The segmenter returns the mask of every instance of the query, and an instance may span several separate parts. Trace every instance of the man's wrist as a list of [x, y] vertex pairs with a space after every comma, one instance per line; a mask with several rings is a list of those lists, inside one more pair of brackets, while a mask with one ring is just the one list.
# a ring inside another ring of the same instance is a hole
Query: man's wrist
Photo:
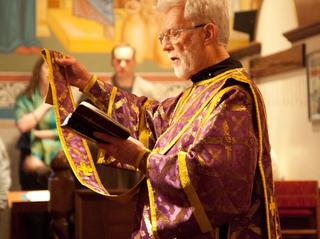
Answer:
[[149, 156], [151, 152], [149, 149], [145, 149], [141, 151], [140, 152], [136, 160], [135, 164], [135, 168], [144, 173], [146, 173], [146, 164], [147, 159]]
[[39, 122], [39, 118], [38, 117], [34, 111], [32, 111], [31, 114], [34, 119], [36, 124]]
[[92, 74], [89, 78], [88, 76], [88, 80], [85, 80], [82, 86], [80, 87], [82, 88], [79, 87], [80, 90], [85, 93], [88, 92], [95, 83], [97, 79], [96, 75], [94, 74]]

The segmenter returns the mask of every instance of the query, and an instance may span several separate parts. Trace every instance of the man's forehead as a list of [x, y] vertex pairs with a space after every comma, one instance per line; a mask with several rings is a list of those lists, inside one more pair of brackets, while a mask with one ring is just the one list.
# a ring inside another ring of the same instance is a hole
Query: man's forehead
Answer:
[[127, 46], [119, 46], [121, 47], [117, 47], [114, 52], [114, 57], [118, 59], [133, 59], [134, 54], [134, 50], [131, 47]]
[[174, 6], [172, 7], [167, 9], [167, 11], [162, 13], [161, 20], [160, 28], [163, 32], [163, 30], [167, 30], [171, 28], [182, 27], [187, 26], [187, 25], [192, 22], [190, 21], [184, 17], [184, 8], [180, 6]]

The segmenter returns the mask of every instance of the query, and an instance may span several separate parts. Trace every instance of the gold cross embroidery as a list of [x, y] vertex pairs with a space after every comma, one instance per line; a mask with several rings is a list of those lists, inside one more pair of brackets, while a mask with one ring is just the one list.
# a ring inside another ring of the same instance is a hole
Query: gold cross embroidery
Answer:
[[105, 156], [105, 150], [101, 149], [99, 149], [98, 153], [98, 157], [97, 164], [101, 164], [106, 163]]
[[84, 162], [80, 162], [80, 166], [77, 167], [78, 171], [81, 171], [85, 176], [89, 176], [91, 175], [93, 171], [91, 167], [85, 164]]
[[276, 205], [273, 197], [271, 195], [270, 197], [270, 201], [269, 206], [271, 213], [272, 216], [276, 215], [275, 214]]
[[242, 128], [243, 124], [245, 120], [244, 116], [240, 117], [242, 116], [238, 116], [236, 117], [232, 117], [232, 122], [234, 125], [234, 130], [237, 131]]

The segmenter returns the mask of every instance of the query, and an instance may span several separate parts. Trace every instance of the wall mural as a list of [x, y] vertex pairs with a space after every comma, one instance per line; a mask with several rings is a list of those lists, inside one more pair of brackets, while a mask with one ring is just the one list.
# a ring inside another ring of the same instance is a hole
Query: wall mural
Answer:
[[307, 66], [308, 86], [308, 101], [309, 119], [312, 121], [320, 121], [320, 51], [314, 51], [316, 52], [312, 52], [306, 57], [307, 62]]
[[[7, 75], [30, 75], [34, 62], [39, 56], [39, 52], [42, 47], [62, 51], [66, 54], [72, 55], [94, 72], [113, 72], [109, 62], [111, 47], [120, 42], [128, 42], [137, 49], [137, 72], [143, 72], [160, 73], [158, 72], [170, 73], [171, 69], [168, 61], [160, 46], [157, 36], [159, 29], [159, 17], [153, 7], [155, 0], [42, 0], [0, 0], [0, 30], [8, 34], [0, 34], [0, 95], [6, 97], [0, 97], [0, 118], [6, 117], [3, 112], [8, 112], [2, 109], [12, 108], [12, 103], [16, 94], [14, 89], [10, 91], [12, 99], [8, 101], [8, 93], [1, 92], [5, 89], [14, 88], [15, 84], [7, 80]], [[261, 5], [262, 0], [230, 0], [231, 8], [231, 35], [229, 50], [245, 47], [254, 39], [254, 35], [257, 12]], [[27, 82], [17, 82], [17, 89]]]

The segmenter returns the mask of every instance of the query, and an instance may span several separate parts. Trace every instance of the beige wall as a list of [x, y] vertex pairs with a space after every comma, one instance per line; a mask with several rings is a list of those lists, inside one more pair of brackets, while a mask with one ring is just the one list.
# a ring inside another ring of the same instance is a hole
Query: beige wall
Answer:
[[291, 47], [291, 43], [281, 34], [291, 30], [298, 26], [297, 19], [296, 11], [294, 3], [294, 0], [263, 0], [263, 1], [259, 15], [259, 17], [256, 36], [256, 40], [262, 44], [262, 56], [274, 53]]
[[308, 119], [307, 85], [305, 68], [297, 71], [261, 79], [258, 85], [264, 97], [268, 116], [268, 122], [271, 145], [275, 154], [280, 173], [286, 179], [320, 179], [320, 174], [319, 170], [320, 166], [319, 157], [320, 135], [320, 124], [313, 124]]
[[[268, 118], [271, 145], [276, 157], [276, 162], [279, 167], [277, 170], [286, 179], [315, 179], [320, 180], [320, 123], [313, 123], [308, 120], [307, 82], [306, 69], [303, 69], [283, 74], [279, 74], [263, 78], [258, 80], [258, 85], [265, 99]], [[297, 28], [297, 19], [293, 0], [264, 0], [262, 7], [258, 25], [257, 39], [262, 45], [262, 55], [267, 55], [290, 48], [292, 44], [281, 34]], [[320, 37], [313, 37], [305, 40], [307, 53], [320, 49], [319, 41]]]

